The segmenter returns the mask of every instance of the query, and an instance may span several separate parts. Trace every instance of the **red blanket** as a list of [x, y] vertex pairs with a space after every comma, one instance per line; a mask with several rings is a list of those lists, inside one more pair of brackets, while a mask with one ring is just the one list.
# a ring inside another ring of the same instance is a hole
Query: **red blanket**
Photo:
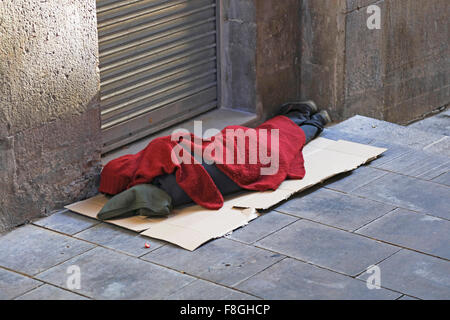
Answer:
[[99, 191], [111, 195], [119, 193], [137, 184], [150, 183], [152, 179], [160, 175], [175, 173], [176, 179], [179, 185], [194, 202], [208, 209], [220, 209], [223, 204], [223, 197], [211, 178], [202, 165], [201, 161], [215, 162], [217, 167], [242, 188], [255, 191], [274, 190], [286, 179], [302, 179], [305, 174], [303, 163], [302, 149], [305, 142], [305, 135], [302, 129], [285, 116], [277, 116], [255, 128], [250, 128], [239, 126], [228, 126], [210, 139], [202, 139], [192, 134], [187, 133], [157, 138], [151, 141], [146, 148], [134, 155], [126, 155], [110, 161], [102, 170]]

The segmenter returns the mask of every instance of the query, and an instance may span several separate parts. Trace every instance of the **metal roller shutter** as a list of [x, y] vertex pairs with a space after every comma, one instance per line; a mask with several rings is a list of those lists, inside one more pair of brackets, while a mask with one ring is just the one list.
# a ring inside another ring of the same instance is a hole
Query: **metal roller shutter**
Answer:
[[109, 151], [180, 121], [213, 108], [217, 106], [217, 63], [216, 0], [97, 0], [101, 88], [101, 112], [103, 143], [103, 152]]

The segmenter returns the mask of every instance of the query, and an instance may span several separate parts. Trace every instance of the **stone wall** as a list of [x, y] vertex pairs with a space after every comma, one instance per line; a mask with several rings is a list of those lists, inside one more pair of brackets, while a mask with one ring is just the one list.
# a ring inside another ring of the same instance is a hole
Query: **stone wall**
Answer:
[[[442, 106], [447, 105], [450, 100], [449, 73], [450, 69], [449, 28], [450, 8], [446, 0], [419, 1], [415, 0], [338, 0], [334, 1], [322, 0], [302, 0], [302, 24], [301, 97], [316, 99], [320, 106], [328, 108], [336, 121], [358, 114], [399, 123], [406, 123]], [[366, 8], [372, 4], [378, 5], [381, 10], [381, 29], [370, 30], [367, 26], [368, 13]]]
[[256, 38], [257, 37], [255, 0], [225, 0], [220, 2], [221, 7], [220, 35], [221, 86], [220, 103], [221, 107], [243, 110], [250, 112], [255, 112], [256, 108]]
[[100, 167], [100, 125], [98, 99], [99, 85], [98, 57], [95, 0], [81, 1], [71, 0], [47, 1], [5, 0], [0, 3], [0, 232], [52, 211], [94, 192]]
[[265, 118], [274, 114], [282, 103], [292, 100], [296, 100], [300, 94], [300, 31], [301, 27], [300, 22], [300, 0], [266, 0], [262, 1], [256, 0], [257, 31], [256, 64], [257, 112]]
[[277, 106], [288, 100], [298, 98], [300, 91], [299, 81], [300, 77], [300, 0], [286, 0], [282, 1], [272, 0], [223, 0], [221, 4], [221, 70], [222, 82], [221, 103], [222, 107], [242, 110], [257, 113], [260, 122], [271, 115]]

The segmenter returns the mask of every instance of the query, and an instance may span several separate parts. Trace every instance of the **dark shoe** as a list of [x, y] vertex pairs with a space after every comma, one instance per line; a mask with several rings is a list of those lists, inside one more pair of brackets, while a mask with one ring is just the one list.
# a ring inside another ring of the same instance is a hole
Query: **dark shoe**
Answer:
[[278, 115], [285, 115], [291, 112], [296, 111], [301, 113], [309, 117], [310, 116], [314, 114], [318, 111], [317, 105], [311, 100], [307, 100], [309, 101], [288, 102], [281, 105]]
[[329, 114], [326, 110], [323, 110], [318, 113], [315, 114], [310, 118], [315, 119], [320, 119], [323, 125], [324, 126], [329, 123], [333, 121], [332, 120]]

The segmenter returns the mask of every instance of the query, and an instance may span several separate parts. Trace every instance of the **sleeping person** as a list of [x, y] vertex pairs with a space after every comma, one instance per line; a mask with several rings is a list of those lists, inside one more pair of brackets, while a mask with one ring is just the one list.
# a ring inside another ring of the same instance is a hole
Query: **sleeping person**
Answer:
[[246, 190], [262, 191], [275, 190], [285, 179], [302, 179], [305, 174], [302, 152], [303, 147], [322, 132], [324, 125], [331, 121], [327, 111], [319, 112], [315, 103], [311, 101], [285, 103], [281, 106], [277, 115], [255, 128], [239, 126], [229, 126], [209, 138], [198, 137], [186, 131], [178, 131], [171, 135], [154, 139], [141, 151], [133, 155], [126, 155], [110, 161], [101, 172], [99, 191], [111, 197], [96, 217], [103, 220], [123, 218], [136, 215], [155, 217], [167, 216], [175, 208], [195, 203], [207, 209], [216, 210], [223, 206], [224, 196]]

